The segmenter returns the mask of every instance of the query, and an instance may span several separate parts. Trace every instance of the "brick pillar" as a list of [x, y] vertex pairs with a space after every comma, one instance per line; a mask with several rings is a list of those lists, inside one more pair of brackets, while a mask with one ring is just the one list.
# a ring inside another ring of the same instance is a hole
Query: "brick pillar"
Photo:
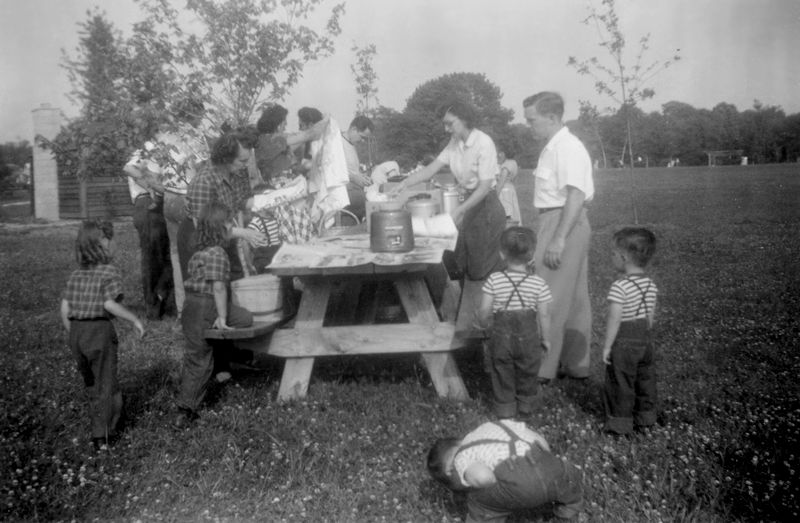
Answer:
[[[34, 142], [33, 151], [33, 158], [34, 168], [33, 172], [34, 194], [34, 215], [36, 219], [59, 220], [58, 174], [55, 158], [51, 151], [45, 149]], [[54, 108], [47, 104], [42, 105], [32, 111], [34, 136], [40, 135], [49, 140], [54, 139], [60, 130], [62, 125], [63, 117], [60, 109]]]

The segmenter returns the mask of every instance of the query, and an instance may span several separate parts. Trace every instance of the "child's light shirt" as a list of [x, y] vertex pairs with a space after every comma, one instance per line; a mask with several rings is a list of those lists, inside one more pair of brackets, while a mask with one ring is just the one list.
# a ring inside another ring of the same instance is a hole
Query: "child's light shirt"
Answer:
[[[503, 461], [513, 456], [524, 456], [534, 444], [539, 444], [544, 450], [549, 451], [549, 446], [543, 436], [530, 429], [522, 422], [510, 420], [500, 420], [495, 422], [487, 422], [481, 425], [464, 437], [455, 456], [453, 465], [462, 484], [466, 485], [464, 475], [467, 469], [476, 462], [481, 463], [492, 470]], [[515, 454], [511, 452], [510, 444], [512, 437], [505, 429], [507, 429], [515, 435], [517, 440], [514, 444]]]
[[[530, 309], [537, 311], [539, 306], [553, 300], [551, 292], [545, 280], [539, 276], [515, 271], [493, 272], [482, 286], [482, 292], [493, 297], [492, 311], [507, 310], [521, 310]], [[515, 293], [515, 284], [518, 291]]]
[[655, 309], [658, 290], [654, 282], [648, 276], [641, 274], [635, 274], [626, 276], [615, 281], [612, 285], [609, 292], [607, 300], [613, 303], [617, 303], [622, 305], [622, 314], [621, 321], [631, 321], [646, 318], [649, 313]]
[[213, 283], [216, 281], [228, 282], [230, 278], [230, 263], [227, 254], [223, 248], [219, 246], [211, 246], [195, 253], [190, 260], [188, 266], [188, 278], [185, 280], [184, 285], [186, 291], [202, 294], [209, 294], [213, 295]]
[[105, 310], [104, 304], [106, 300], [120, 301], [122, 297], [121, 275], [118, 269], [112, 265], [100, 264], [89, 268], [76, 270], [70, 275], [62, 296], [69, 304], [69, 319], [81, 320], [108, 317], [111, 315]]

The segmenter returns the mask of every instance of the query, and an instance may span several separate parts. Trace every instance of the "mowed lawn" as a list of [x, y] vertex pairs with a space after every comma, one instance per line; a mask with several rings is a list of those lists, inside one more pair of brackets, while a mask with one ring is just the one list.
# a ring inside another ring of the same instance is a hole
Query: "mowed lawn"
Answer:
[[[541, 430], [556, 451], [583, 467], [587, 507], [581, 521], [796, 521], [800, 519], [800, 379], [800, 164], [768, 166], [636, 170], [634, 194], [626, 170], [596, 172], [597, 196], [589, 211], [594, 230], [590, 262], [590, 287], [594, 309], [593, 374], [587, 384], [561, 380], [545, 390]], [[283, 404], [275, 401], [282, 363], [273, 359], [264, 371], [239, 371], [233, 384], [214, 390], [194, 430], [176, 433], [170, 426], [183, 340], [172, 319], [149, 323], [145, 340], [135, 340], [128, 325], [120, 323], [120, 376], [128, 415], [123, 439], [109, 454], [90, 451], [82, 385], [68, 351], [57, 313], [60, 291], [74, 264], [74, 227], [0, 228], [0, 331], [0, 520], [275, 521], [460, 521], [465, 513], [464, 499], [432, 483], [424, 468], [424, 455], [435, 437], [460, 434], [486, 419], [490, 388], [476, 350], [462, 350], [456, 356], [473, 400], [461, 403], [439, 400], [417, 356], [318, 359], [307, 400]], [[604, 375], [599, 353], [604, 328], [605, 296], [613, 277], [608, 246], [614, 229], [633, 222], [632, 201], [636, 202], [640, 223], [654, 229], [660, 243], [651, 272], [661, 290], [657, 321], [660, 423], [651, 434], [619, 439], [599, 433], [602, 409], [598, 394]], [[116, 223], [119, 251], [116, 262], [125, 275], [126, 304], [141, 313], [136, 234], [129, 220]], [[531, 175], [523, 173], [517, 184], [526, 224], [534, 225]], [[511, 521], [549, 521], [549, 511], [522, 514]]]

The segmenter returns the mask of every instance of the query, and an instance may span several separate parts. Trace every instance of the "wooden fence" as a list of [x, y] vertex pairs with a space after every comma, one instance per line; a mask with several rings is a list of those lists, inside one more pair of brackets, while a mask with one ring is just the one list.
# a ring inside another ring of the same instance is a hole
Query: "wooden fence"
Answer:
[[[111, 218], [133, 215], [133, 206], [130, 199], [127, 180], [121, 177], [110, 176], [112, 177], [96, 177], [86, 181], [86, 202], [89, 218]], [[59, 201], [59, 215], [61, 219], [78, 219], [82, 218], [80, 203], [80, 183], [76, 178], [59, 177], [58, 183]]]

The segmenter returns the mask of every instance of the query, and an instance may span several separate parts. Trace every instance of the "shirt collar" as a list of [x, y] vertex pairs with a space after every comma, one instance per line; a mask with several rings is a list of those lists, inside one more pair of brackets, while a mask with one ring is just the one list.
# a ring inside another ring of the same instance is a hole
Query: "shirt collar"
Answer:
[[544, 149], [549, 150], [553, 149], [557, 143], [563, 139], [568, 133], [568, 129], [566, 125], [563, 125], [557, 132], [548, 142]]

